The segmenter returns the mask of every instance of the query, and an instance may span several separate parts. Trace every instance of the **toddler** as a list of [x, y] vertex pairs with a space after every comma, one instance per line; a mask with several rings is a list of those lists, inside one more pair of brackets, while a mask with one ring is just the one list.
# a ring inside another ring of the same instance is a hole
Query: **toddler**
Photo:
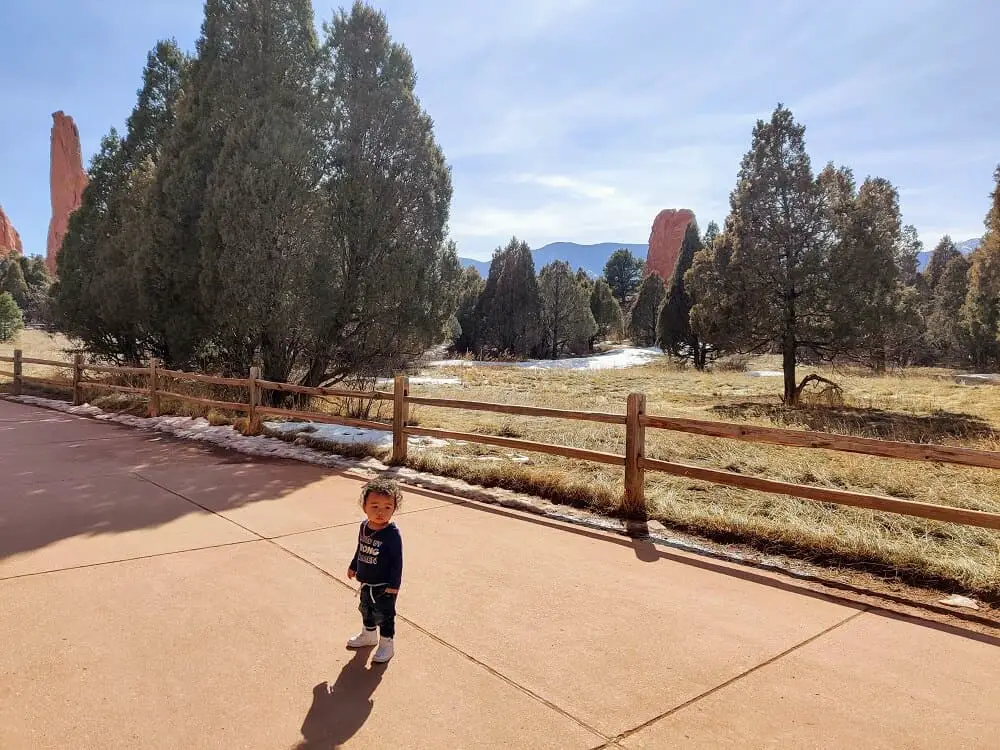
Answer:
[[401, 491], [395, 482], [384, 478], [376, 478], [367, 484], [362, 491], [361, 502], [366, 518], [360, 525], [357, 547], [348, 569], [348, 578], [360, 582], [360, 609], [364, 628], [346, 644], [353, 649], [378, 646], [372, 660], [376, 663], [386, 663], [394, 656], [395, 613], [396, 599], [400, 588], [402, 571], [402, 543], [400, 531], [390, 520], [402, 501]]

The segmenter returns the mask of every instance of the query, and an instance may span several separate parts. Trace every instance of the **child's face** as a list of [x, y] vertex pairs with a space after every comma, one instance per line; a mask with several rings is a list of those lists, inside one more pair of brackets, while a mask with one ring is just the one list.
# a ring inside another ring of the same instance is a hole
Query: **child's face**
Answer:
[[389, 523], [395, 510], [395, 500], [390, 496], [384, 494], [372, 492], [366, 499], [363, 508], [370, 525], [377, 527], [385, 526]]

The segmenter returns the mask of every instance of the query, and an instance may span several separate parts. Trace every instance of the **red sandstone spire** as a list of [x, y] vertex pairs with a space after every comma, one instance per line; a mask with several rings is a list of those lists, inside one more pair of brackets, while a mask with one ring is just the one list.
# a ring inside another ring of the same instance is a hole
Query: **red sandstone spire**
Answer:
[[70, 215], [80, 206], [83, 192], [88, 182], [87, 175], [83, 168], [79, 132], [72, 119], [60, 111], [53, 114], [54, 121], [51, 138], [51, 152], [50, 179], [52, 214], [48, 236], [46, 262], [50, 272], [54, 275], [56, 270], [56, 258], [67, 230]]

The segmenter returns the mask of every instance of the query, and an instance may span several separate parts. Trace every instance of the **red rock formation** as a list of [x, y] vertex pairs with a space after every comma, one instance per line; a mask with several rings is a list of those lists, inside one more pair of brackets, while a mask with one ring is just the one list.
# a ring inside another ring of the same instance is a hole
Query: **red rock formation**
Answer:
[[60, 111], [53, 114], [54, 121], [51, 138], [50, 184], [51, 193], [52, 215], [48, 236], [46, 263], [53, 276], [56, 270], [56, 258], [67, 230], [70, 215], [80, 206], [83, 192], [88, 182], [87, 175], [83, 168], [79, 132], [72, 119]]
[[0, 206], [0, 258], [6, 257], [12, 255], [19, 255], [23, 254], [23, 248], [20, 236], [11, 223], [3, 210], [2, 206]]
[[669, 283], [679, 256], [686, 230], [695, 217], [694, 213], [687, 209], [667, 209], [660, 212], [654, 220], [650, 237], [646, 265], [646, 274], [656, 272], [662, 277], [665, 283]]

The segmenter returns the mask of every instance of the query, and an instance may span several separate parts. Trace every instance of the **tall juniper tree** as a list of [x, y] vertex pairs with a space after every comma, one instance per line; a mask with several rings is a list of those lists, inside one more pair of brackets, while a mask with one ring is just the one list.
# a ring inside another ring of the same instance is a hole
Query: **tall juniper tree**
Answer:
[[769, 121], [756, 122], [751, 148], [743, 158], [736, 186], [730, 197], [731, 210], [724, 229], [725, 243], [717, 242], [712, 253], [694, 265], [689, 282], [697, 300], [691, 313], [695, 331], [712, 343], [735, 351], [758, 351], [774, 346], [782, 353], [785, 403], [796, 403], [800, 392], [796, 377], [796, 366], [803, 352], [824, 350], [830, 343], [832, 328], [827, 277], [831, 232], [822, 189], [813, 174], [804, 139], [805, 130], [785, 107], [779, 104]]
[[[666, 297], [659, 311], [657, 327], [657, 343], [665, 352], [682, 361], [689, 361], [700, 371], [705, 369], [707, 363], [717, 350], [691, 327], [690, 315], [694, 302], [685, 279], [687, 272], [692, 266], [695, 256], [703, 247], [696, 222], [692, 221], [687, 227], [674, 273], [668, 283]], [[718, 227], [712, 222], [706, 233], [706, 239], [713, 243], [718, 235]]]
[[308, 384], [399, 367], [440, 340], [442, 331], [455, 310], [463, 276], [454, 244], [445, 238], [452, 191], [450, 170], [434, 136], [433, 124], [414, 92], [416, 80], [412, 58], [405, 47], [391, 39], [385, 15], [358, 1], [350, 12], [339, 11], [327, 26], [319, 78], [321, 185], [319, 193], [322, 238], [311, 277], [309, 318], [311, 334], [306, 348]]

